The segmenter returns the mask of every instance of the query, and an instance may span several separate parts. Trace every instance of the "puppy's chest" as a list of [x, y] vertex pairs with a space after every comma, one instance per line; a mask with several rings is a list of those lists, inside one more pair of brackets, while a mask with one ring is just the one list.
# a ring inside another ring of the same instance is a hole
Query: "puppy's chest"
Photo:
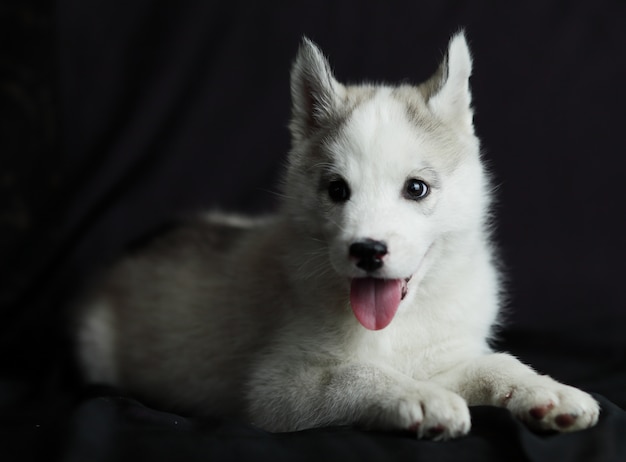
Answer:
[[450, 363], [454, 362], [458, 346], [454, 340], [448, 338], [444, 335], [436, 335], [417, 329], [413, 330], [403, 329], [389, 329], [389, 331], [364, 332], [356, 338], [347, 346], [358, 361], [378, 364], [393, 368], [417, 379], [426, 379], [446, 369]]

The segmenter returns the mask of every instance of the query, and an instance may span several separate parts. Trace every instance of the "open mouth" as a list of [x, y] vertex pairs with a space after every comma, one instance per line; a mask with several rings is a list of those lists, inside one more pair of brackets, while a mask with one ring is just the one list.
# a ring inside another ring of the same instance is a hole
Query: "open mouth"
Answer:
[[408, 286], [411, 276], [403, 279], [386, 279], [366, 277], [353, 279], [351, 283], [350, 294], [350, 301], [352, 309], [358, 321], [366, 328], [370, 330], [379, 330], [385, 328], [393, 319], [400, 303], [406, 296], [408, 292]]
[[401, 300], [403, 300], [406, 296], [408, 292], [408, 282], [411, 280], [412, 276], [409, 276], [403, 280], [402, 291], [401, 296]]

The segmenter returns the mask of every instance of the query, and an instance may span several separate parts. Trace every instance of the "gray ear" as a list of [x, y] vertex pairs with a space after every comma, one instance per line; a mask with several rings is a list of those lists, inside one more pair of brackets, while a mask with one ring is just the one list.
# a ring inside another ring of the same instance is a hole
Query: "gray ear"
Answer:
[[442, 119], [456, 124], [463, 129], [473, 133], [473, 115], [471, 105], [471, 95], [469, 87], [469, 79], [472, 69], [472, 61], [469, 49], [463, 32], [459, 32], [450, 40], [447, 54], [434, 76], [424, 84], [424, 88], [428, 104], [432, 111]]
[[308, 136], [314, 130], [320, 127], [336, 110], [342, 98], [344, 87], [335, 80], [327, 60], [315, 44], [305, 37], [300, 47], [291, 71], [292, 120], [290, 126], [294, 138], [302, 138]]

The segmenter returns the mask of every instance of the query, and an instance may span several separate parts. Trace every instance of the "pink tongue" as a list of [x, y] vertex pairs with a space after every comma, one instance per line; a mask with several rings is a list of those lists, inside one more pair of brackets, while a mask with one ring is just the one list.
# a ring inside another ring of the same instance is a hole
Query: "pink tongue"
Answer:
[[356, 278], [352, 280], [350, 296], [351, 307], [358, 321], [366, 328], [370, 330], [379, 330], [385, 328], [392, 320], [396, 312], [402, 297], [402, 279], [390, 280], [371, 278]]

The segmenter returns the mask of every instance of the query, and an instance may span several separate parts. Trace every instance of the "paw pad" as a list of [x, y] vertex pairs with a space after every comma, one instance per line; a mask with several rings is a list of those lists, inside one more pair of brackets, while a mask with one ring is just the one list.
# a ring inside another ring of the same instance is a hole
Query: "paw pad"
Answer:
[[555, 417], [555, 421], [557, 425], [561, 428], [566, 428], [570, 427], [576, 422], [577, 416], [573, 414], [560, 414]]
[[427, 437], [431, 437], [432, 438], [436, 437], [440, 435], [445, 432], [445, 427], [442, 425], [436, 425], [436, 426], [429, 428], [426, 432]]
[[409, 431], [413, 433], [417, 433], [420, 427], [421, 422], [416, 422], [409, 426], [408, 431]]
[[548, 404], [534, 407], [530, 409], [529, 413], [532, 418], [536, 420], [542, 420], [554, 407], [554, 403], [550, 403]]

